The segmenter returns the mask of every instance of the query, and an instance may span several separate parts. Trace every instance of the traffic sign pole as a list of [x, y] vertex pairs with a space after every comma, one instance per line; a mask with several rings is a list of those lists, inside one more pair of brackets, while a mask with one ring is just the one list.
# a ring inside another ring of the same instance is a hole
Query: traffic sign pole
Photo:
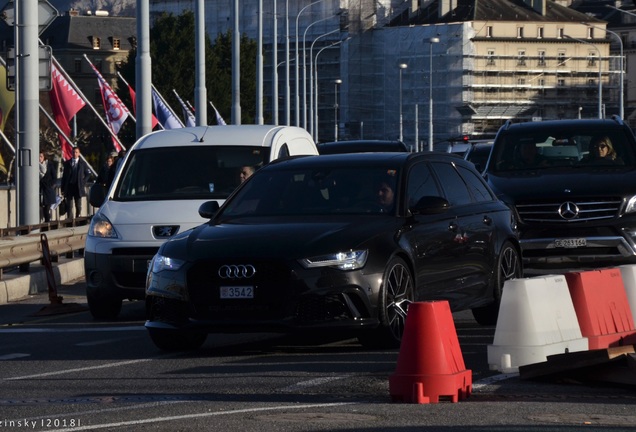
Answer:
[[21, 0], [17, 2], [9, 2], [2, 10], [2, 16], [6, 23], [14, 27], [15, 43], [16, 135], [16, 149], [17, 163], [16, 167], [17, 211], [18, 225], [31, 225], [40, 223], [39, 186], [39, 76], [39, 35], [57, 16], [57, 10], [45, 0]]

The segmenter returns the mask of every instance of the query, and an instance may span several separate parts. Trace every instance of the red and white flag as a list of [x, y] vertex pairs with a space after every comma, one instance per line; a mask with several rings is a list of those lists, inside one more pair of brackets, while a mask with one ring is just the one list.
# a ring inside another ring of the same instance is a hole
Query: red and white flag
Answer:
[[[50, 96], [50, 101], [55, 121], [60, 129], [70, 138], [71, 130], [69, 124], [70, 120], [77, 114], [77, 112], [85, 106], [85, 102], [74, 89], [53, 63], [51, 67], [52, 79], [52, 90], [49, 92]], [[67, 141], [62, 134], [59, 134], [60, 143], [62, 150], [64, 160], [70, 160], [73, 156], [73, 145]]]
[[[97, 76], [101, 92], [104, 107], [109, 126], [115, 135], [118, 133], [122, 125], [129, 115], [129, 111], [92, 63], [89, 63]], [[113, 144], [117, 152], [122, 151], [122, 149], [118, 141], [113, 136]]]

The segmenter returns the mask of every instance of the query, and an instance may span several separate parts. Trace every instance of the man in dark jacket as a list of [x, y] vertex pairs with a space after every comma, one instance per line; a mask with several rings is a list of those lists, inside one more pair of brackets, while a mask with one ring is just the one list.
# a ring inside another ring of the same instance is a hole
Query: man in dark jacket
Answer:
[[61, 189], [66, 201], [67, 213], [67, 218], [72, 219], [72, 218], [81, 216], [82, 206], [82, 197], [86, 197], [86, 183], [91, 175], [88, 165], [84, 160], [80, 158], [80, 149], [76, 146], [73, 150], [73, 158], [65, 162], [62, 176]]
[[50, 222], [51, 216], [51, 206], [56, 203], [55, 183], [57, 178], [55, 163], [52, 161], [46, 159], [44, 153], [40, 153], [39, 158], [40, 187], [41, 201], [42, 215], [44, 222]]

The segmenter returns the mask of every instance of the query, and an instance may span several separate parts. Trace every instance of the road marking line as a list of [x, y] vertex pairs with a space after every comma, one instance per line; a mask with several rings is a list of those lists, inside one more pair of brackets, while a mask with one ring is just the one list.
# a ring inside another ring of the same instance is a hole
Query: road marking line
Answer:
[[296, 383], [278, 390], [278, 391], [283, 392], [292, 392], [304, 389], [311, 387], [321, 385], [333, 381], [348, 378], [345, 376], [337, 376], [333, 377], [326, 377], [313, 379]]
[[270, 407], [241, 409], [226, 411], [210, 412], [182, 415], [178, 416], [158, 417], [139, 420], [135, 420], [113, 423], [108, 423], [62, 429], [48, 430], [50, 432], [74, 432], [78, 431], [111, 428], [126, 426], [131, 426], [154, 423], [183, 420], [210, 417], [224, 415], [229, 415], [260, 412], [301, 409], [334, 407], [358, 404], [360, 402], [343, 402], [339, 403], [309, 404], [304, 405], [274, 406]]
[[36, 378], [59, 375], [76, 372], [81, 372], [100, 369], [123, 366], [131, 364], [141, 363], [151, 361], [158, 358], [151, 358], [149, 359], [140, 359], [101, 365], [88, 367], [78, 368], [56, 371], [37, 374], [22, 376], [5, 378], [1, 378], [0, 381], [13, 381], [25, 379], [29, 379]]

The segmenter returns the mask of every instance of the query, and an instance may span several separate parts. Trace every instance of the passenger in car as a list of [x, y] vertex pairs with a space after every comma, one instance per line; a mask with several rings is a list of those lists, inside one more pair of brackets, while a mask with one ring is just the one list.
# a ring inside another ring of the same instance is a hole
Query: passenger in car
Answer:
[[245, 182], [255, 171], [255, 168], [251, 166], [243, 166], [239, 174], [241, 183]]
[[381, 208], [381, 213], [388, 213], [392, 211], [394, 203], [394, 195], [395, 197], [394, 189], [395, 179], [388, 176], [382, 178], [378, 185], [377, 189], [377, 193], [378, 203]]
[[600, 163], [625, 164], [617, 154], [610, 138], [606, 136], [600, 136], [591, 140], [590, 145], [588, 159], [591, 162], [595, 163], [600, 162]]

